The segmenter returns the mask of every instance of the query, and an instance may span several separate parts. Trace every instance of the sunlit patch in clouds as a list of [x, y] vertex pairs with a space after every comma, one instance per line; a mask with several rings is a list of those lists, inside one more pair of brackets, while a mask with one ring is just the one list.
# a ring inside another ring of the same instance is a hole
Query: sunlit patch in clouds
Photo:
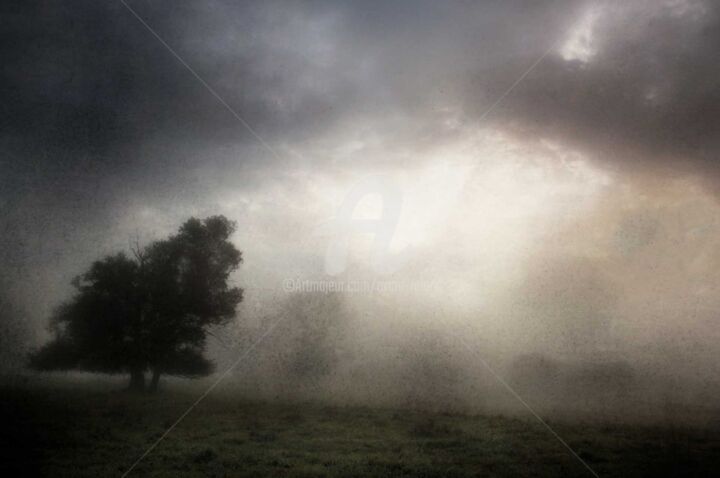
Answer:
[[572, 28], [564, 44], [562, 44], [560, 52], [564, 60], [569, 61], [576, 60], [586, 64], [597, 52], [597, 47], [594, 36], [594, 27], [601, 14], [601, 7], [594, 6], [588, 9]]
[[[288, 222], [297, 222], [300, 214], [306, 214], [283, 253], [320, 257], [336, 235], [350, 237], [350, 264], [368, 269], [377, 230], [358, 231], [356, 227], [359, 222], [381, 222], [391, 199], [372, 189], [360, 194], [350, 216], [339, 222], [337, 216], [351, 192], [369, 178], [379, 178], [392, 189], [400, 203], [400, 212], [387, 247], [389, 253], [406, 255], [409, 262], [432, 255], [441, 259], [446, 254], [465, 254], [469, 258], [482, 259], [483, 270], [502, 269], [510, 258], [519, 262], [525, 246], [560, 218], [565, 219], [591, 206], [597, 195], [611, 180], [609, 175], [594, 167], [580, 154], [549, 143], [521, 144], [496, 131], [467, 131], [455, 141], [427, 152], [406, 151], [415, 158], [412, 168], [402, 162], [377, 168], [382, 158], [367, 157], [367, 162], [336, 163], [334, 167], [326, 170], [303, 170], [303, 185], [284, 195], [282, 189], [273, 187], [272, 201], [248, 210], [246, 219], [266, 241], [284, 240], [275, 236], [274, 230], [286, 237], [284, 228], [267, 222], [267, 216], [274, 215], [282, 225], [284, 216]], [[354, 140], [330, 148], [335, 151], [353, 151], [362, 147]], [[387, 138], [382, 141], [387, 151], [396, 151], [400, 148]], [[317, 274], [320, 260], [308, 273]], [[477, 269], [473, 261], [467, 261], [467, 269]]]

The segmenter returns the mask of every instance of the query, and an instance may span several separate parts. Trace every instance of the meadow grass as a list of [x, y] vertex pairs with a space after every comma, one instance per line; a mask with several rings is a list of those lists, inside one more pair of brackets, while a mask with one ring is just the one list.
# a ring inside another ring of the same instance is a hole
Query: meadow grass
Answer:
[[[211, 395], [194, 410], [135, 468], [130, 476], [163, 477], [249, 477], [253, 476], [332, 477], [429, 477], [594, 476], [537, 421], [499, 416], [472, 416], [415, 411], [329, 406], [317, 403], [257, 402], [222, 393]], [[2, 389], [2, 469], [4, 476], [49, 476], [58, 477], [121, 476], [142, 453], [181, 415], [197, 396], [197, 389], [165, 390], [155, 395], [134, 395], [117, 391], [102, 391], [92, 387], [48, 386]], [[595, 472], [602, 477], [716, 476], [720, 460], [720, 433], [709, 429], [550, 422], [552, 426]]]

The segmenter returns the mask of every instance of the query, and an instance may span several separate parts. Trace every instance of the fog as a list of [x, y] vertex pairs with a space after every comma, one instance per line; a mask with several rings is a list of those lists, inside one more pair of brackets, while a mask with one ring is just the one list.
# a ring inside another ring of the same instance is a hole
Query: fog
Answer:
[[[682, 420], [707, 421], [718, 386], [715, 359], [718, 353], [713, 287], [716, 280], [716, 235], [712, 226], [718, 211], [715, 196], [689, 181], [666, 179], [661, 189], [600, 174], [582, 162], [557, 165], [548, 170], [522, 164], [510, 174], [487, 164], [479, 177], [467, 170], [463, 192], [449, 205], [440, 231], [431, 228], [426, 237], [415, 223], [417, 243], [409, 239], [407, 262], [393, 274], [379, 276], [370, 271], [371, 245], [359, 241], [352, 251], [356, 260], [338, 278], [319, 274], [282, 275], [293, 263], [275, 268], [280, 277], [295, 279], [280, 290], [263, 290], [242, 306], [241, 317], [226, 343], [251, 343], [270, 327], [279, 323], [251, 360], [240, 365], [231, 378], [243, 392], [270, 397], [298, 398], [459, 411], [519, 413], [523, 407], [508, 394], [507, 384], [540, 411], [554, 415], [633, 421]], [[216, 356], [230, 364], [237, 353], [220, 347]], [[546, 178], [542, 188], [533, 188], [532, 178], [539, 174]], [[330, 285], [354, 287], [351, 291], [322, 290]], [[507, 209], [492, 211], [497, 202]], [[320, 270], [323, 257], [314, 257]], [[483, 180], [492, 173], [496, 180]]]
[[149, 1], [130, 4], [196, 73], [185, 68], [121, 3], [2, 7], [8, 41], [1, 47], [7, 60], [2, 82], [7, 112], [2, 131], [0, 295], [2, 368], [8, 377], [23, 372], [25, 354], [48, 340], [47, 320], [54, 307], [71, 295], [71, 280], [98, 257], [167, 236], [189, 216], [225, 215], [239, 225], [233, 240], [246, 260], [232, 280], [246, 291], [235, 321], [208, 338], [208, 352], [221, 372], [232, 366], [224, 386], [244, 396], [464, 412], [524, 413], [523, 401], [546, 415], [634, 421], [707, 421], [718, 390], [720, 252], [717, 149], [720, 11], [712, 1], [634, 1], [621, 3], [581, 1], [449, 3], [415, 2], [247, 2], [179, 2], [166, 10]]

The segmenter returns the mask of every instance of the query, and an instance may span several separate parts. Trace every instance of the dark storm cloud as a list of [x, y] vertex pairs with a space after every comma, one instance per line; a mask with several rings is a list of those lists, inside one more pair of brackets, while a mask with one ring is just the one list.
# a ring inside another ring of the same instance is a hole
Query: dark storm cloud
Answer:
[[[197, 166], [208, 159], [207, 150], [231, 142], [249, 142], [250, 154], [235, 161], [259, 160], [269, 156], [241, 126], [119, 2], [86, 2], [62, 4], [51, 2], [5, 3], [1, 11], [3, 73], [0, 83], [3, 98], [0, 143], [2, 147], [2, 228], [4, 232], [3, 264], [20, 269], [32, 262], [47, 262], [53, 254], [71, 255], [73, 249], [95, 244], [131, 201], [164, 199], [197, 194], [194, 176]], [[275, 136], [266, 119], [275, 114], [270, 93], [288, 79], [263, 69], [264, 45], [253, 43], [253, 25], [258, 19], [257, 7], [180, 3], [164, 5], [137, 2], [136, 7], [154, 28], [213, 84], [234, 109], [268, 137]], [[224, 50], [228, 45], [213, 46], [212, 38], [238, 34], [237, 56], [227, 56]], [[223, 19], [222, 9], [231, 9], [232, 23], [219, 25], [208, 24], [215, 8], [219, 11], [215, 19]]]
[[[79, 233], [107, 228], [131, 200], [166, 201], [170, 198], [202, 196], [209, 186], [198, 182], [198, 170], [235, 168], [247, 163], [272, 172], [283, 167], [119, 2], [80, 2], [61, 4], [50, 2], [7, 3], [2, 6], [2, 80], [2, 188], [4, 229], [9, 232], [5, 256], [21, 264], [38, 251], [36, 245], [71, 247]], [[370, 119], [398, 115], [411, 125], [403, 134], [409, 143], [415, 124], [432, 129], [435, 111], [442, 103], [458, 101], [457, 79], [477, 64], [532, 44], [532, 30], [561, 15], [548, 7], [564, 12], [565, 2], [510, 4], [502, 2], [440, 6], [432, 2], [329, 2], [287, 3], [183, 2], [161, 3], [137, 1], [130, 4], [257, 132], [280, 152], [281, 162], [293, 159], [281, 145], [323, 134], [330, 125], [360, 116]], [[508, 35], [510, 25], [524, 31], [523, 35]], [[223, 147], [236, 148], [243, 154], [222, 153]]]
[[[273, 144], [311, 137], [337, 121], [357, 114], [380, 117], [385, 114], [405, 114], [420, 124], [444, 103], [464, 102], [458, 87], [462, 78], [480, 65], [493, 66], [539, 43], [535, 37], [570, 11], [566, 2], [455, 4], [442, 7], [433, 2], [326, 2], [291, 3], [177, 2], [166, 4], [134, 1], [133, 8], [264, 138]], [[30, 2], [3, 6], [3, 116], [2, 140], [10, 170], [26, 178], [36, 176], [43, 189], [51, 188], [61, 201], [72, 194], [67, 184], [116, 183], [128, 173], [139, 172], [141, 179], [157, 173], [178, 174], [203, 160], [203, 152], [230, 143], [257, 147], [253, 159], [271, 159], [255, 139], [119, 2], [74, 2], [70, 4]], [[147, 159], [137, 147], [150, 143], [170, 146]]]
[[[254, 3], [216, 2], [130, 3], [142, 17], [250, 124], [289, 161], [282, 145], [320, 135], [332, 124], [358, 116], [373, 119], [398, 114], [420, 130], [442, 130], [437, 112], [450, 105], [469, 120], [480, 115], [549, 46], [560, 43], [592, 2], [549, 2], [358, 2]], [[191, 168], [214, 160], [205, 152], [230, 144], [244, 144], [249, 154], [234, 161], [276, 161], [188, 71], [118, 2], [28, 3], [3, 6], [2, 144], [4, 152], [5, 194], [49, 193], [61, 202], [97, 195], [89, 184], [100, 184], [102, 191], [147, 189], [158, 192], [150, 177], [176, 174], [181, 186]], [[593, 32], [598, 53], [588, 62], [566, 61], [553, 53], [512, 93], [490, 120], [532, 134], [555, 137], [620, 157], [619, 144], [642, 156], [686, 156], [711, 161], [717, 141], [718, 75], [713, 59], [720, 37], [717, 8], [708, 3], [702, 15], [658, 2], [631, 2], [623, 6], [603, 4]]]
[[[238, 135], [237, 127], [207, 93], [153, 37], [117, 2], [75, 2], [71, 4], [24, 4], [19, 7], [6, 6], [3, 15], [6, 30], [3, 52], [5, 67], [2, 87], [7, 99], [4, 103], [4, 136], [14, 146], [35, 152], [34, 145], [54, 153], [47, 163], [81, 162], [83, 153], [89, 156], [91, 162], [100, 162], [106, 174], [116, 173], [115, 165], [122, 170], [134, 166], [132, 154], [122, 154], [127, 147], [160, 135], [180, 138], [192, 132], [199, 140], [217, 140], [224, 134]], [[168, 41], [177, 43], [183, 31], [182, 22], [194, 17], [193, 8], [173, 6], [165, 11], [143, 12]], [[252, 115], [252, 111], [262, 109], [250, 100], [235, 107], [244, 114]], [[66, 160], [58, 152], [71, 153]]]
[[503, 118], [509, 128], [518, 128], [520, 134], [545, 136], [582, 148], [598, 160], [622, 170], [662, 171], [709, 174], [716, 183], [719, 170], [716, 159], [720, 138], [720, 69], [717, 64], [717, 52], [720, 45], [720, 10], [715, 2], [636, 2], [599, 4], [591, 30], [593, 55], [586, 61], [576, 59], [564, 60], [558, 55], [551, 56], [505, 103]]

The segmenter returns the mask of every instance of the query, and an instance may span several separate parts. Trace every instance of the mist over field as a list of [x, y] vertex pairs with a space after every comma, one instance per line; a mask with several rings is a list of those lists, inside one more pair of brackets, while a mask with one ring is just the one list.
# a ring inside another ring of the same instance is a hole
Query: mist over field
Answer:
[[[561, 419], [573, 422], [715, 427], [720, 423], [720, 324], [720, 167], [717, 159], [720, 118], [720, 6], [711, 1], [682, 0], [483, 2], [378, 1], [300, 2], [133, 2], [27, 2], [0, 6], [3, 64], [0, 152], [0, 371], [7, 386], [105, 379], [72, 372], [48, 374], [28, 370], [28, 356], [53, 338], [48, 319], [77, 293], [72, 282], [97, 259], [123, 251], [128, 255], [174, 234], [187, 219], [222, 215], [237, 226], [230, 240], [244, 259], [228, 282], [244, 291], [236, 312], [224, 326], [208, 326], [201, 346], [216, 372], [198, 383], [199, 394], [219, 377], [228, 396], [265, 403], [310, 403], [420, 412]], [[167, 378], [159, 387], [182, 387], [185, 379]]]

